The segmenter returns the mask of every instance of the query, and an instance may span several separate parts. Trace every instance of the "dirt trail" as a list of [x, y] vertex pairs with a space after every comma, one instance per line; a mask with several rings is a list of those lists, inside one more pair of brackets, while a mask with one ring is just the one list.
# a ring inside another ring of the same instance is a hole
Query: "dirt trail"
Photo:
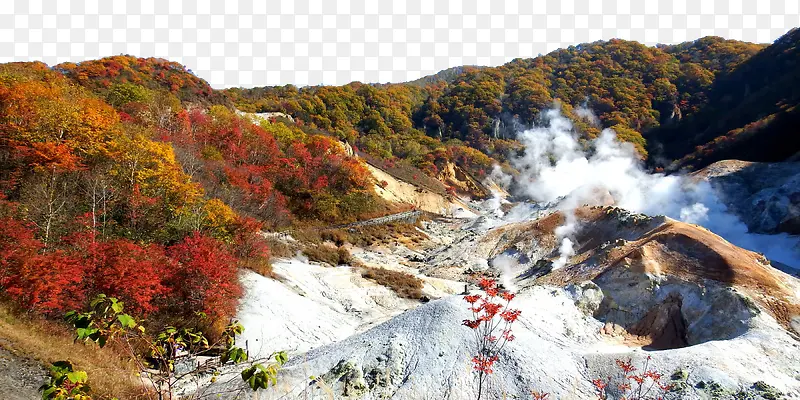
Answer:
[[0, 396], [6, 400], [37, 400], [41, 398], [38, 388], [43, 384], [47, 377], [47, 373], [40, 363], [30, 359], [17, 356], [3, 347], [5, 344], [0, 341]]

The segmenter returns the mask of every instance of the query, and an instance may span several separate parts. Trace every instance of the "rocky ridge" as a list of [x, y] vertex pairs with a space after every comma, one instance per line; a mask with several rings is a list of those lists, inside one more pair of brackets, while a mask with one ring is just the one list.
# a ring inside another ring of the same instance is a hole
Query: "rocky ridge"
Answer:
[[796, 235], [800, 233], [800, 162], [763, 163], [734, 160], [726, 160], [717, 162], [693, 174], [695, 177], [709, 181], [732, 212], [739, 216], [752, 232], [771, 234], [782, 232]]

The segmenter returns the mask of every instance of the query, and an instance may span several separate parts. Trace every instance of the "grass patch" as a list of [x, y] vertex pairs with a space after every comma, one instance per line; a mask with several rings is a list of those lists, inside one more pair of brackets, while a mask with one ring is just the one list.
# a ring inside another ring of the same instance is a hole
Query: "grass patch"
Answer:
[[325, 231], [318, 227], [311, 227], [291, 231], [291, 236], [296, 240], [303, 243], [308, 243], [318, 245], [325, 241], [320, 234]]
[[0, 304], [0, 344], [8, 351], [16, 356], [33, 359], [43, 364], [48, 370], [50, 363], [61, 360], [71, 360], [77, 369], [87, 371], [90, 384], [98, 399], [108, 399], [115, 397], [122, 399], [141, 399], [148, 398], [146, 389], [136, 375], [137, 371], [133, 363], [110, 348], [101, 349], [95, 345], [85, 345], [81, 343], [74, 343], [72, 331], [62, 324], [27, 315], [15, 313], [7, 304]]
[[344, 247], [334, 247], [323, 244], [306, 247], [302, 252], [312, 261], [329, 264], [329, 265], [336, 266], [344, 264], [348, 264], [353, 260], [350, 254]]
[[331, 241], [338, 245], [349, 243], [355, 246], [364, 247], [376, 245], [387, 245], [397, 243], [409, 244], [421, 242], [428, 237], [418, 230], [416, 224], [402, 223], [392, 223], [390, 224], [367, 226], [336, 230], [326, 231], [321, 234], [322, 239]]
[[266, 241], [268, 246], [270, 250], [270, 254], [272, 258], [290, 258], [296, 255], [298, 250], [297, 246], [294, 246], [282, 240], [275, 238], [267, 238]]
[[354, 246], [363, 247], [378, 245], [403, 244], [414, 244], [422, 242], [428, 237], [418, 230], [416, 224], [402, 223], [392, 223], [380, 225], [358, 227], [343, 229], [305, 229], [292, 232], [292, 237], [299, 242], [296, 246], [284, 243], [276, 239], [270, 240], [269, 244], [273, 257], [292, 257], [299, 249], [310, 260], [335, 266], [344, 264], [353, 265], [353, 260], [350, 254], [343, 246], [350, 244]]
[[[299, 250], [311, 261], [327, 264], [335, 266], [344, 264], [358, 266], [344, 246], [348, 244], [359, 247], [363, 247], [398, 244], [411, 245], [419, 244], [429, 237], [418, 229], [419, 221], [415, 224], [407, 223], [393, 223], [349, 228], [329, 229], [323, 229], [311, 227], [291, 231], [291, 235], [296, 241], [288, 242], [277, 238], [267, 237], [268, 244], [273, 258], [293, 258]], [[244, 266], [268, 277], [274, 277], [270, 269], [263, 272], [256, 267]]]
[[269, 258], [259, 257], [255, 257], [253, 258], [249, 258], [243, 259], [239, 261], [239, 266], [250, 270], [259, 274], [265, 277], [275, 279], [278, 277], [274, 272]]
[[372, 280], [379, 284], [389, 288], [395, 292], [399, 296], [405, 298], [419, 300], [422, 296], [423, 281], [413, 275], [406, 273], [383, 268], [365, 267], [361, 267], [361, 273], [362, 277]]

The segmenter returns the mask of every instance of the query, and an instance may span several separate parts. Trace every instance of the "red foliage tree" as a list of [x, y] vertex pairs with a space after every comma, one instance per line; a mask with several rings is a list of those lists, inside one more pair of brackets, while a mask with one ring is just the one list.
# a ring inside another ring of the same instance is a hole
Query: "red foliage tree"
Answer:
[[[24, 265], [29, 268], [22, 271], [21, 277], [23, 283], [22, 288], [25, 292], [16, 292], [21, 304], [31, 309], [37, 309], [46, 314], [60, 315], [65, 311], [84, 305], [85, 291], [82, 287], [81, 283], [85, 275], [85, 271], [81, 262], [80, 258], [62, 250], [57, 250], [38, 255]], [[14, 295], [14, 289], [9, 288], [9, 294]]]
[[241, 292], [237, 277], [236, 260], [224, 244], [217, 240], [196, 232], [180, 242], [169, 247], [167, 253], [176, 263], [175, 267], [171, 269], [166, 282], [172, 293], [170, 306], [185, 310], [193, 310], [206, 312], [214, 320], [231, 315], [235, 310], [236, 300]]
[[166, 289], [162, 283], [163, 275], [173, 267], [171, 261], [166, 257], [163, 247], [155, 244], [141, 245], [126, 239], [116, 239], [100, 244], [100, 269], [94, 274], [94, 282], [93, 289], [98, 293], [102, 293], [119, 298], [131, 309], [140, 314], [145, 315], [157, 310], [159, 302], [167, 293]]
[[247, 217], [240, 217], [237, 221], [234, 232], [234, 242], [236, 243], [235, 252], [235, 256], [241, 259], [247, 258], [269, 260], [270, 256], [270, 251], [265, 239], [261, 236], [260, 232], [264, 224], [253, 218]]
[[80, 259], [60, 250], [41, 253], [45, 245], [34, 236], [34, 229], [28, 224], [12, 218], [0, 219], [0, 225], [4, 227], [0, 232], [0, 288], [4, 289], [6, 294], [19, 305], [29, 310], [36, 309], [44, 313], [59, 313], [81, 306], [85, 294], [81, 282], [85, 273]]

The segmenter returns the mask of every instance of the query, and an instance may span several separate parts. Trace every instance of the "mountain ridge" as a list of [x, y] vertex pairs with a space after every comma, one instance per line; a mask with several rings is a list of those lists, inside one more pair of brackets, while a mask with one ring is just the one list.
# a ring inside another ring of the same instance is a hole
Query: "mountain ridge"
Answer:
[[[431, 143], [422, 140], [422, 135], [472, 147], [502, 163], [515, 146], [513, 139], [516, 131], [539, 121], [543, 110], [559, 106], [575, 123], [580, 134], [588, 139], [596, 136], [602, 128], [613, 128], [623, 140], [632, 142], [643, 156], [652, 151], [655, 160], [663, 157], [660, 135], [649, 134], [660, 126], [673, 126], [708, 106], [708, 92], [716, 80], [732, 72], [741, 64], [767, 46], [714, 37], [706, 37], [697, 40], [675, 45], [644, 46], [636, 42], [614, 39], [571, 46], [534, 58], [516, 59], [497, 67], [447, 69], [448, 79], [438, 79], [433, 74], [421, 90], [417, 82], [380, 85], [379, 93], [364, 90], [361, 82], [338, 86], [296, 88], [284, 86], [247, 89], [225, 89], [237, 107], [286, 112], [300, 117], [375, 155], [404, 159], [422, 169], [433, 170], [429, 158], [437, 158]], [[578, 106], [591, 110], [597, 115], [596, 125], [575, 114]], [[778, 42], [797, 40], [790, 32]], [[685, 155], [670, 153], [672, 161]], [[396, 115], [397, 108], [405, 115]]]

